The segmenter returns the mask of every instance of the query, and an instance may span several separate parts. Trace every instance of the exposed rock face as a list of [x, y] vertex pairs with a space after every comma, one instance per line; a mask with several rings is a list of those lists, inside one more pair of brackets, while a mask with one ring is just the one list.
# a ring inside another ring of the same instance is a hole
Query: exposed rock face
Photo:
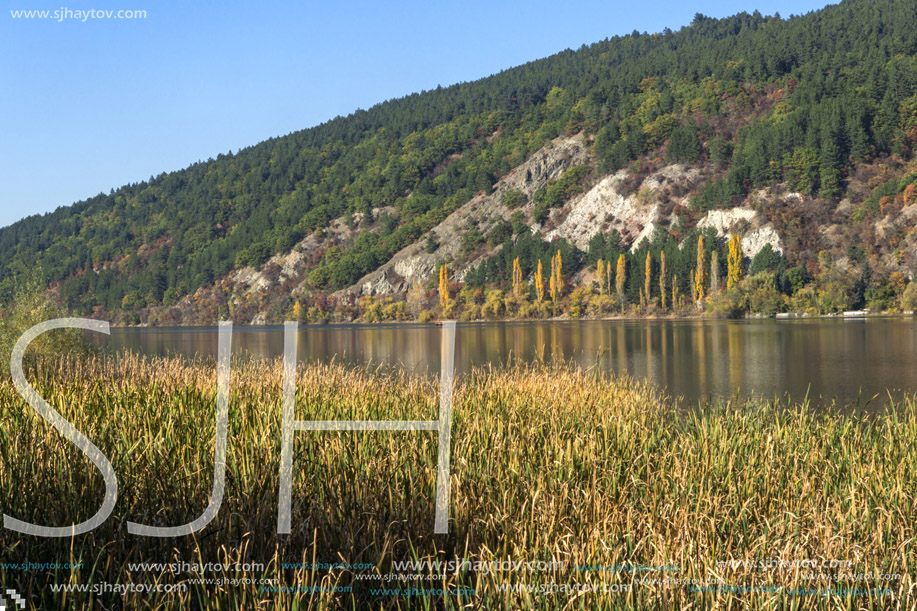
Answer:
[[309, 266], [306, 253], [316, 252], [327, 246], [343, 242], [355, 234], [355, 230], [349, 227], [339, 219], [332, 221], [322, 234], [313, 233], [307, 236], [288, 253], [271, 257], [257, 270], [249, 266], [240, 268], [230, 273], [228, 279], [233, 291], [237, 293], [256, 293], [269, 290], [288, 281], [300, 282]]
[[726, 236], [734, 226], [735, 226], [741, 221], [749, 222], [755, 219], [756, 215], [755, 211], [749, 208], [742, 208], [740, 207], [727, 210], [712, 210], [708, 212], [704, 218], [699, 221], [697, 226], [701, 228], [711, 227], [716, 230], [717, 234], [721, 236]]
[[729, 239], [733, 233], [739, 233], [742, 237], [742, 250], [745, 257], [753, 258], [766, 244], [770, 244], [773, 250], [778, 253], [783, 253], [783, 246], [779, 235], [772, 225], [765, 222], [754, 209], [739, 207], [727, 210], [710, 210], [705, 217], [699, 221], [697, 226], [701, 228], [712, 227], [719, 237]]
[[[401, 250], [389, 261], [351, 287], [336, 294], [378, 295], [405, 292], [416, 282], [426, 283], [434, 272], [438, 260], [462, 260], [461, 239], [470, 221], [477, 222], [484, 233], [498, 219], [509, 219], [515, 211], [507, 209], [502, 203], [502, 195], [509, 190], [519, 190], [529, 198], [549, 180], [558, 177], [568, 168], [588, 162], [587, 153], [580, 136], [557, 139], [498, 182], [491, 196], [478, 195], [448, 217], [429, 233], [440, 245], [432, 254], [425, 251], [421, 240]], [[564, 238], [582, 250], [587, 249], [590, 238], [598, 232], [618, 231], [625, 246], [635, 249], [658, 228], [666, 229], [675, 222], [677, 208], [688, 208], [691, 194], [703, 179], [699, 170], [675, 164], [665, 167], [647, 176], [637, 188], [627, 195], [623, 195], [624, 183], [631, 178], [627, 169], [605, 177], [584, 193], [574, 198], [561, 209], [553, 211], [551, 218], [560, 222], [551, 229], [533, 226], [547, 240]], [[777, 231], [751, 208], [740, 207], [729, 210], [711, 210], [699, 223], [699, 227], [713, 227], [720, 238], [728, 238], [734, 231], [743, 235], [743, 253], [752, 258], [768, 243], [778, 252], [784, 251]], [[451, 269], [450, 277], [460, 282], [469, 269], [483, 258], [478, 257]], [[532, 202], [518, 208], [531, 225]], [[494, 254], [499, 246], [483, 255]]]
[[[514, 212], [502, 204], [502, 195], [511, 189], [521, 191], [529, 199], [551, 179], [558, 178], [568, 168], [588, 162], [588, 156], [581, 134], [568, 138], [559, 138], [540, 150], [524, 163], [514, 169], [497, 183], [491, 196], [478, 195], [450, 215], [429, 233], [440, 245], [432, 254], [425, 251], [422, 240], [403, 249], [381, 267], [360, 279], [355, 285], [335, 294], [354, 293], [360, 295], [386, 294], [407, 291], [415, 281], [424, 283], [434, 271], [437, 261], [458, 259], [461, 252], [461, 239], [469, 221], [476, 222], [485, 233], [493, 222], [502, 219], [509, 220]], [[461, 281], [470, 267], [479, 261], [480, 257], [451, 270], [450, 275], [453, 280]], [[519, 208], [530, 223], [532, 202]]]
[[687, 206], [689, 198], [672, 194], [686, 191], [698, 177], [699, 173], [696, 169], [686, 170], [681, 165], [670, 165], [646, 177], [635, 193], [626, 196], [622, 195], [622, 184], [629, 176], [628, 171], [622, 170], [603, 179], [586, 193], [570, 202], [565, 208], [568, 212], [562, 223], [544, 235], [547, 240], [559, 237], [566, 239], [581, 249], [586, 249], [589, 239], [598, 232], [607, 232], [615, 228], [620, 234], [624, 243], [635, 249], [644, 238], [649, 238], [657, 226], [667, 226], [676, 219], [672, 211], [677, 206]]

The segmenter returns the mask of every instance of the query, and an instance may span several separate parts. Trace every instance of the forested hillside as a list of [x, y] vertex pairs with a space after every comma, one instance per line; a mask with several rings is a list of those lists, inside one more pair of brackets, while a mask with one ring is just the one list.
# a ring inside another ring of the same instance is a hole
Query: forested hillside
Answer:
[[[18, 274], [39, 267], [56, 300], [68, 311], [129, 323], [207, 322], [223, 316], [248, 321], [406, 318], [423, 314], [481, 316], [606, 313], [632, 307], [667, 311], [719, 292], [710, 278], [742, 293], [709, 305], [719, 312], [832, 311], [854, 307], [898, 308], [917, 264], [917, 245], [909, 242], [917, 171], [912, 161], [917, 137], [917, 3], [903, 0], [851, 0], [792, 19], [744, 13], [720, 21], [698, 14], [690, 26], [674, 31], [617, 37], [520, 66], [477, 81], [419, 93], [135, 184], [0, 229], [0, 285], [8, 294]], [[737, 256], [726, 240], [744, 233], [739, 217], [749, 220], [767, 245]], [[360, 288], [391, 261], [382, 290]], [[627, 220], [602, 203], [621, 200], [631, 207]], [[606, 225], [590, 226], [586, 206], [605, 215]], [[650, 205], [656, 215], [634, 226], [633, 214]], [[429, 261], [422, 274], [393, 262]], [[570, 149], [564, 160], [551, 157], [560, 145]], [[554, 280], [550, 268], [559, 250], [561, 261]], [[544, 158], [543, 177], [531, 164]]]

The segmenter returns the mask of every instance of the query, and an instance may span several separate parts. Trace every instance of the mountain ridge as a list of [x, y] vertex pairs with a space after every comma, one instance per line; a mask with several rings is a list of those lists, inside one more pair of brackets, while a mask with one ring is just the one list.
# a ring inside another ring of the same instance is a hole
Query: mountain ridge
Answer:
[[[479, 80], [410, 95], [169, 173], [0, 229], [0, 249], [13, 255], [0, 265], [0, 290], [9, 295], [21, 270], [40, 265], [59, 305], [74, 313], [108, 317], [123, 324], [199, 324], [229, 316], [242, 322], [279, 321], [294, 314], [309, 320], [364, 320], [375, 295], [383, 295], [395, 316], [412, 288], [423, 309], [438, 316], [433, 275], [443, 263], [456, 272], [450, 296], [469, 288], [459, 308], [463, 316], [523, 315], [519, 305], [485, 315], [482, 294], [509, 290], [513, 253], [519, 256], [527, 294], [514, 287], [517, 299], [533, 301], [536, 262], [548, 267], [552, 251], [562, 251], [567, 273], [592, 284], [576, 288], [604, 291], [584, 269], [625, 253], [629, 275], [614, 307], [663, 305], [661, 285], [676, 282], [681, 294], [693, 296], [690, 243], [705, 233], [708, 261], [715, 251], [725, 278], [726, 237], [736, 233], [757, 244], [770, 243], [773, 256], [763, 269], [747, 256], [746, 270], [772, 273], [781, 307], [824, 311], [873, 301], [880, 310], [897, 307], [904, 288], [896, 276], [893, 295], [880, 297], [892, 273], [911, 279], [915, 260], [909, 230], [913, 146], [917, 138], [917, 7], [894, 0], [848, 1], [790, 19], [743, 13], [719, 20], [697, 15], [691, 25], [674, 32], [620, 36], [511, 68]], [[506, 178], [549, 148], [552, 140], [582, 138], [584, 157], [530, 191], [506, 188]], [[423, 273], [382, 290], [359, 288], [405, 265], [406, 251], [424, 260]], [[754, 238], [740, 222], [721, 227], [708, 220], [711, 210], [754, 212], [743, 220], [767, 239]], [[644, 257], [658, 276], [665, 251], [670, 275], [655, 289], [639, 281]], [[655, 215], [639, 227], [612, 204], [638, 201]], [[674, 180], [668, 188], [647, 181], [678, 166], [699, 180]], [[816, 293], [815, 305], [792, 301], [806, 286]], [[844, 298], [817, 297], [833, 281]], [[449, 217], [454, 220], [447, 241], [435, 231]], [[727, 312], [752, 311], [746, 290], [742, 306], [723, 306]], [[486, 202], [487, 214], [456, 213]], [[595, 236], [589, 215], [606, 215]], [[573, 286], [561, 295], [561, 310], [571, 304]]]

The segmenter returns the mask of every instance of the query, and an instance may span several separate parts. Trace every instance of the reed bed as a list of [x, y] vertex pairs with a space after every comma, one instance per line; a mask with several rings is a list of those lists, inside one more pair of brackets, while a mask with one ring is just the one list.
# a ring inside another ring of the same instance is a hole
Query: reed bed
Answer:
[[[112, 517], [92, 533], [66, 539], [43, 539], [0, 530], [0, 582], [18, 591], [33, 609], [708, 609], [911, 609], [915, 604], [914, 584], [917, 460], [917, 405], [910, 399], [880, 415], [850, 415], [768, 403], [716, 404], [684, 412], [647, 384], [560, 364], [477, 369], [458, 379], [454, 402], [449, 535], [433, 535], [437, 440], [435, 432], [296, 432], [294, 450], [293, 533], [277, 535], [281, 397], [280, 361], [234, 361], [232, 369], [225, 501], [215, 520], [194, 536], [160, 539], [129, 535], [126, 521], [166, 526], [188, 523], [206, 508], [212, 486], [216, 375], [214, 362], [97, 355], [37, 363], [28, 376], [38, 392], [104, 452], [118, 473], [119, 497]], [[0, 380], [0, 503], [5, 514], [42, 525], [65, 525], [91, 517], [101, 504], [105, 485], [92, 464], [27, 406], [8, 380]], [[297, 419], [434, 420], [438, 412], [438, 381], [390, 370], [364, 370], [327, 363], [300, 367], [297, 378]], [[543, 562], [530, 570], [484, 570], [473, 565], [452, 571], [430, 565], [408, 572], [396, 562], [451, 560], [504, 561]], [[54, 584], [180, 585], [183, 592], [54, 592]], [[26, 570], [3, 563], [83, 563], [75, 569]], [[186, 565], [193, 563], [244, 563], [227, 571], [203, 573]], [[187, 563], [177, 569], [132, 567], [132, 563]], [[310, 563], [349, 565], [321, 569]]]

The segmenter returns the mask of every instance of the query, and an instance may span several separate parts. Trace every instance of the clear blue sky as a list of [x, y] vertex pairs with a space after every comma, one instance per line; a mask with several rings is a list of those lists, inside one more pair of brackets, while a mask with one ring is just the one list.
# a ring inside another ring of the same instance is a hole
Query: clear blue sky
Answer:
[[[827, 0], [675, 0], [612, 1], [594, 0], [503, 2], [467, 0], [460, 2], [278, 2], [273, 4], [205, 1], [155, 2], [148, 0], [5, 0], [0, 27], [0, 227], [30, 214], [45, 212], [110, 189], [300, 129], [412, 92], [482, 77], [515, 65], [626, 32], [677, 29], [691, 21], [696, 11], [719, 18], [744, 10], [787, 16], [821, 8]], [[13, 19], [11, 10], [78, 10], [146, 10], [146, 19], [64, 19]]]

